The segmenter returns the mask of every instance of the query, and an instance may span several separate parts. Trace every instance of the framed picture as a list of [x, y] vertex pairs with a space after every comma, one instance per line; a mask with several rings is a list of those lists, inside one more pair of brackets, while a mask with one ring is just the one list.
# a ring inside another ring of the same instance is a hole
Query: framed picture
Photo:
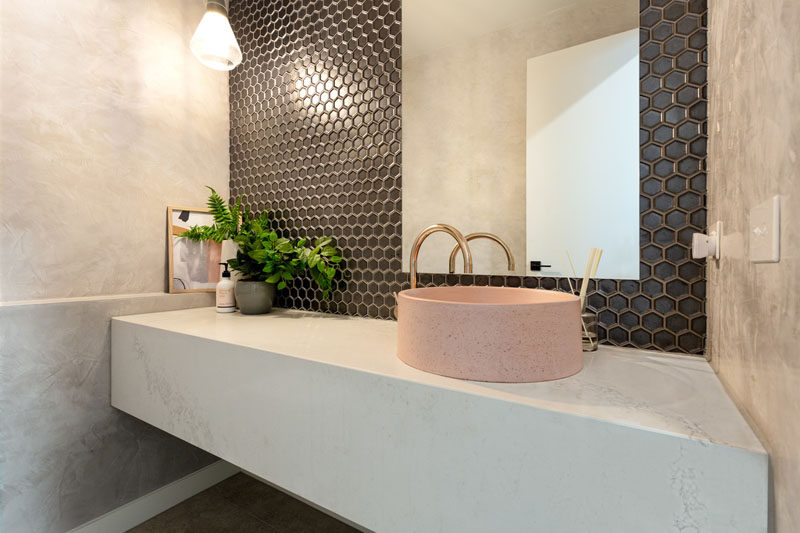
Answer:
[[200, 292], [215, 292], [216, 284], [220, 281], [222, 268], [220, 264], [235, 256], [235, 244], [231, 241], [219, 243], [209, 240], [200, 243], [180, 236], [193, 226], [211, 225], [214, 221], [209, 209], [168, 206], [167, 210], [168, 260], [169, 293]]

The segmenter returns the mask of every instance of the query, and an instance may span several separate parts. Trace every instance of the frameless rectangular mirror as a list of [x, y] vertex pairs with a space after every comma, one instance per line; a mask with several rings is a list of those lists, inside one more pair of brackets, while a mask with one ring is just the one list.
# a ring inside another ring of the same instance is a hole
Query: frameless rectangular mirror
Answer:
[[[413, 240], [422, 229], [434, 223], [449, 223], [464, 233], [489, 232], [505, 240], [516, 259], [515, 269], [510, 273], [504, 252], [496, 243], [484, 239], [471, 241], [475, 274], [566, 276], [561, 253], [567, 249], [578, 264], [584, 262], [592, 245], [605, 249], [598, 278], [639, 279], [639, 221], [638, 4], [633, 0], [500, 0], [489, 3], [482, 0], [403, 0], [403, 256], [406, 269]], [[446, 273], [454, 239], [441, 233], [428, 237], [419, 258], [419, 272]], [[531, 260], [550, 266], [532, 272]], [[464, 270], [458, 256], [455, 271]]]

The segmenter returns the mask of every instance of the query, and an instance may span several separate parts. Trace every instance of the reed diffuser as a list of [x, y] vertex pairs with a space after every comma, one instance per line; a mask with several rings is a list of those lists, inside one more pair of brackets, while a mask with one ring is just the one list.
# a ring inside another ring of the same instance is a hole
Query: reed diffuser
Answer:
[[[578, 293], [580, 304], [582, 332], [582, 341], [583, 351], [595, 351], [598, 346], [598, 325], [597, 314], [587, 310], [586, 303], [589, 281], [596, 276], [599, 263], [603, 253], [602, 249], [592, 247], [589, 254], [584, 273]], [[572, 273], [573, 277], [577, 279], [577, 275], [572, 260], [567, 250], [566, 254], [565, 271]], [[572, 284], [572, 280], [568, 277], [567, 279], [570, 290], [572, 294], [576, 294], [575, 288]], [[567, 262], [571, 270], [566, 269]]]

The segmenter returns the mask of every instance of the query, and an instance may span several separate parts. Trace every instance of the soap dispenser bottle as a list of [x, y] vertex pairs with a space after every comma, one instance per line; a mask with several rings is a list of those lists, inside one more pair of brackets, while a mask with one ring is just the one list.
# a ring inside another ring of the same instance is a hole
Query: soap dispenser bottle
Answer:
[[235, 302], [234, 289], [235, 283], [231, 278], [227, 263], [219, 263], [224, 266], [224, 270], [222, 274], [222, 278], [216, 287], [216, 311], [219, 313], [231, 313], [235, 311]]

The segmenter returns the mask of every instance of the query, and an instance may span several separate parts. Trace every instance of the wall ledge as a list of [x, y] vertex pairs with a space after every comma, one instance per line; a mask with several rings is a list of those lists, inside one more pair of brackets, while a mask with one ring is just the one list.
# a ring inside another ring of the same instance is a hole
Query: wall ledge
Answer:
[[0, 307], [55, 304], [66, 303], [77, 303], [99, 301], [122, 300], [132, 299], [161, 297], [168, 296], [175, 299], [182, 298], [188, 298], [194, 296], [208, 294], [213, 295], [213, 292], [205, 293], [176, 293], [172, 294], [164, 292], [151, 292], [147, 293], [115, 294], [57, 298], [50, 298], [10, 301], [0, 301]]

